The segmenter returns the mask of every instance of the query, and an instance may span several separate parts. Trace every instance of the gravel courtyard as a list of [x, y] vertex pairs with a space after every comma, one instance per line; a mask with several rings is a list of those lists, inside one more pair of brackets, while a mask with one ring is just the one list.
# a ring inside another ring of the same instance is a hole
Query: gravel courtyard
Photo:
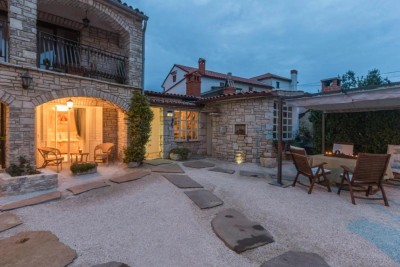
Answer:
[[[356, 200], [357, 205], [351, 205], [349, 193], [345, 191], [338, 197], [336, 188], [329, 194], [324, 187], [316, 186], [310, 196], [303, 186], [282, 188], [269, 185], [270, 179], [239, 176], [239, 169], [274, 174], [276, 170], [263, 168], [255, 164], [244, 164], [238, 165], [212, 159], [207, 159], [220, 167], [236, 170], [234, 174], [212, 172], [205, 169], [194, 169], [185, 167], [179, 163], [186, 174], [224, 201], [224, 205], [202, 211], [184, 194], [185, 190], [177, 188], [159, 173], [154, 173], [135, 181], [94, 190], [76, 196], [64, 191], [62, 200], [19, 209], [12, 211], [22, 219], [23, 224], [0, 234], [0, 239], [28, 230], [48, 230], [54, 233], [61, 241], [76, 251], [78, 256], [71, 266], [90, 266], [111, 261], [124, 262], [131, 266], [260, 266], [263, 262], [290, 250], [318, 253], [331, 266], [400, 266], [400, 187], [385, 187], [389, 201], [390, 207], [384, 207], [383, 201], [374, 201]], [[276, 242], [238, 254], [228, 248], [214, 233], [211, 227], [211, 221], [218, 212], [231, 207], [241, 212], [248, 218], [261, 224], [273, 235]], [[284, 168], [285, 177], [294, 177], [294, 171], [291, 163], [285, 163]]]

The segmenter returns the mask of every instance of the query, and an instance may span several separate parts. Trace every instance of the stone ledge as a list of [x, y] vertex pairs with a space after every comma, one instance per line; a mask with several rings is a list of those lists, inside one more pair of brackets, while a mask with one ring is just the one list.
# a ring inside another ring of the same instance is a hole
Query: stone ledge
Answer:
[[46, 169], [40, 169], [41, 173], [39, 174], [19, 176], [11, 177], [9, 174], [5, 173], [0, 174], [0, 195], [10, 196], [28, 193], [45, 190], [53, 189], [58, 186], [58, 174], [50, 170]]

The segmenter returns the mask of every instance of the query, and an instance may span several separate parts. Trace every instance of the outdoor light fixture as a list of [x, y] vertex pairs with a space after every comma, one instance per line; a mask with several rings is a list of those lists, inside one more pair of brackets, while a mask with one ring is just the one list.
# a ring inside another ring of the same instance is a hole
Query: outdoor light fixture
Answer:
[[82, 20], [84, 28], [88, 28], [90, 23], [90, 21], [87, 16], [87, 12], [88, 12], [86, 9], [86, 15]]
[[24, 89], [28, 90], [32, 82], [33, 78], [28, 72], [26, 72], [21, 75], [22, 81], [22, 85], [23, 89]]
[[167, 117], [173, 117], [174, 113], [173, 115], [173, 111], [169, 110], [168, 112], [167, 110]]
[[67, 102], [67, 105], [68, 109], [72, 109], [73, 107], [73, 102], [70, 98]]

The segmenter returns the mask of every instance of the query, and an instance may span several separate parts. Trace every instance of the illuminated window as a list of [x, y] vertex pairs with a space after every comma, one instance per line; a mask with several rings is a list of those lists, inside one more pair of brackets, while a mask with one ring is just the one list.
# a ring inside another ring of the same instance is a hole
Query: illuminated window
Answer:
[[[282, 113], [283, 113], [282, 120], [282, 140], [290, 140], [293, 138], [292, 127], [293, 120], [292, 117], [292, 107], [287, 107], [284, 103]], [[274, 101], [273, 122], [273, 139], [278, 139], [278, 103]]]
[[189, 141], [198, 140], [198, 112], [190, 111], [175, 111], [174, 114], [174, 140], [179, 141]]

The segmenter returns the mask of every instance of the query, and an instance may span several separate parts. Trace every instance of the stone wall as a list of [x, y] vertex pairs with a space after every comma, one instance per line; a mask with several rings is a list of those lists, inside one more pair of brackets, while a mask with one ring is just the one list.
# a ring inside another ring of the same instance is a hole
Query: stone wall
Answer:
[[[7, 138], [6, 143], [8, 157], [6, 161], [7, 166], [12, 162], [17, 162], [18, 155], [26, 155], [28, 160], [35, 164], [34, 129], [34, 111], [35, 107], [42, 104], [59, 98], [80, 97], [98, 98], [110, 102], [123, 111], [127, 110], [128, 108], [131, 95], [135, 88], [129, 86], [110, 83], [82, 77], [36, 69], [37, 68], [24, 68], [6, 63], [0, 63], [0, 101], [8, 105], [9, 117], [7, 128]], [[33, 78], [33, 83], [29, 90], [22, 89], [21, 74], [28, 71]]]
[[220, 115], [212, 117], [212, 157], [230, 161], [256, 162], [260, 162], [260, 156], [264, 153], [272, 153], [272, 140], [267, 139], [269, 133], [267, 129], [272, 129], [273, 121], [273, 99], [265, 98], [252, 98], [248, 99], [233, 100], [217, 103], [209, 103], [206, 107], [211, 109], [215, 108], [220, 110]]
[[113, 150], [113, 154], [111, 158], [116, 159], [118, 154], [117, 147], [118, 149], [118, 112], [116, 109], [104, 108], [103, 111], [103, 142], [105, 143], [109, 142], [114, 144], [115, 146]]

